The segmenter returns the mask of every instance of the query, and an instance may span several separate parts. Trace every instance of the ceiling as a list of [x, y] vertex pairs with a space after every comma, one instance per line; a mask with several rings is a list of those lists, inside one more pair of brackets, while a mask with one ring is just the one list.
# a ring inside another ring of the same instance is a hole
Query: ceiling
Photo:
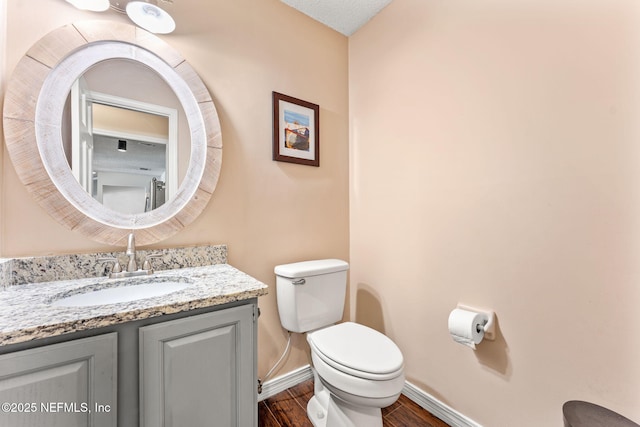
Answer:
[[[346, 36], [350, 36], [365, 24], [393, 0], [280, 0], [284, 3], [299, 11], [317, 21], [333, 29]], [[144, 0], [158, 5], [175, 17], [173, 8], [174, 0]], [[125, 13], [126, 5], [132, 0], [109, 0], [111, 7], [117, 11]]]
[[166, 144], [161, 144], [137, 140], [127, 139], [126, 152], [121, 152], [117, 151], [118, 141], [120, 138], [94, 134], [93, 170], [97, 172], [102, 172], [123, 173], [161, 177], [165, 174], [166, 166]]
[[281, 1], [318, 21], [343, 34], [349, 37], [393, 0], [281, 0]]

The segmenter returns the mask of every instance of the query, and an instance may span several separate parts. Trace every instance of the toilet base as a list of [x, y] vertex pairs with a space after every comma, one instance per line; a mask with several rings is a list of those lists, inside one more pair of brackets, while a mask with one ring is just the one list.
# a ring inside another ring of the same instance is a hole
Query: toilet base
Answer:
[[326, 408], [323, 408], [316, 397], [317, 396], [313, 396], [309, 401], [307, 405], [307, 415], [309, 419], [312, 423], [314, 427], [326, 427], [327, 418], [326, 417]]
[[378, 408], [348, 408], [346, 403], [341, 401], [344, 405], [336, 405], [335, 401], [331, 399], [327, 408], [323, 408], [320, 404], [318, 398], [312, 397], [307, 406], [307, 414], [314, 427], [383, 427], [381, 410]]
[[314, 427], [383, 427], [381, 409], [376, 407], [357, 406], [344, 401], [331, 394], [327, 388], [322, 383], [314, 368], [314, 395], [310, 400], [307, 406], [307, 414]]

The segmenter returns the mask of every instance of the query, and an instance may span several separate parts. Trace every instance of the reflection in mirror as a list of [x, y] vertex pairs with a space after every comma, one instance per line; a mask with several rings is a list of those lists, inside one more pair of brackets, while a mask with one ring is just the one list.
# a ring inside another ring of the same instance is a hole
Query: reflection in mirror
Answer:
[[73, 174], [84, 190], [106, 207], [125, 214], [136, 214], [147, 212], [160, 206], [174, 195], [186, 172], [190, 153], [189, 131], [181, 104], [171, 89], [155, 71], [138, 62], [122, 59], [111, 59], [100, 62], [89, 69], [74, 82], [67, 103], [69, 118], [66, 122], [68, 127], [63, 143], [66, 157]]
[[[167, 117], [125, 109], [120, 107], [94, 103], [88, 109], [93, 116], [91, 138], [74, 145], [72, 158], [89, 159], [90, 163], [87, 168], [80, 167], [79, 162], [71, 163], [73, 173], [86, 191], [106, 207], [124, 213], [142, 213], [158, 207], [164, 203], [167, 178], [168, 173], [173, 169], [167, 155], [169, 121]], [[89, 147], [91, 141], [91, 155], [80, 154]], [[83, 176], [77, 176], [81, 172]]]

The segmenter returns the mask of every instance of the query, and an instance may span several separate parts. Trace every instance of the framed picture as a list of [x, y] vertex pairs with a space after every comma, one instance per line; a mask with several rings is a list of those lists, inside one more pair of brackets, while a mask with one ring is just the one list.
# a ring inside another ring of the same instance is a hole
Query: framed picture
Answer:
[[319, 167], [319, 106], [314, 104], [279, 93], [273, 91], [273, 160]]

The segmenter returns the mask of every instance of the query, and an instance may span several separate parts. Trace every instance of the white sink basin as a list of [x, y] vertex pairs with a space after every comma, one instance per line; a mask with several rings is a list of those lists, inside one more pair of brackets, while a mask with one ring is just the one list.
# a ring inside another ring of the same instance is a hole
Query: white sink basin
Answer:
[[145, 299], [166, 295], [186, 289], [193, 284], [189, 282], [177, 280], [166, 280], [162, 281], [158, 281], [142, 283], [92, 290], [67, 296], [56, 300], [51, 303], [52, 306], [63, 307], [84, 307], [89, 306], [122, 303]]

